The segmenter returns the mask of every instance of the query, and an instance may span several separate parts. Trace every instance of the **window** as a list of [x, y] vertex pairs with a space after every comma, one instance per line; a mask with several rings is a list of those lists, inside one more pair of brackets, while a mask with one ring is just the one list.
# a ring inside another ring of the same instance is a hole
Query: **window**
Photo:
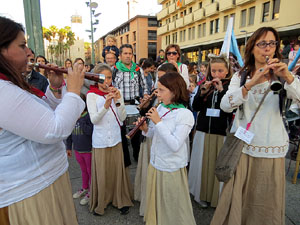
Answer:
[[191, 40], [192, 34], [191, 35], [192, 31], [192, 28], [189, 28], [188, 31], [188, 40]]
[[203, 37], [206, 36], [206, 23], [203, 23], [202, 27], [203, 25]]
[[202, 24], [198, 25], [198, 38], [201, 38], [202, 36], [202, 25], [200, 25]]
[[123, 43], [123, 37], [120, 38], [121, 46]]
[[195, 27], [192, 27], [192, 40], [196, 39], [195, 38]]
[[172, 19], [172, 21], [175, 21], [176, 20], [176, 16], [173, 16]]
[[181, 43], [183, 40], [183, 31], [180, 31], [180, 36], [179, 39]]
[[280, 0], [273, 0], [273, 6], [272, 19], [278, 19], [279, 17], [280, 2]]
[[269, 14], [270, 2], [267, 2], [263, 4], [263, 9], [262, 22], [267, 22], [268, 20]]
[[215, 1], [216, 0], [211, 0], [211, 3], [214, 3]]
[[148, 54], [155, 54], [156, 56], [156, 42], [148, 42]]
[[210, 34], [213, 34], [214, 28], [214, 21], [210, 21]]
[[189, 13], [192, 13], [192, 7], [189, 8]]
[[133, 46], [133, 52], [135, 55], [136, 51], [136, 43], [134, 43]]
[[245, 27], [246, 25], [246, 10], [247, 9], [241, 11], [241, 22], [240, 27]]
[[127, 34], [126, 37], [126, 42], [128, 45], [129, 41], [129, 34]]
[[219, 19], [216, 19], [215, 22], [215, 33], [219, 33]]
[[235, 25], [235, 14], [234, 13], [230, 15], [230, 18], [233, 18], [233, 28]]
[[136, 41], [136, 31], [134, 31], [133, 34], [133, 41]]
[[202, 2], [200, 2], [199, 5], [199, 9], [203, 8], [202, 7]]
[[177, 43], [177, 32], [175, 33], [173, 33], [172, 36], [172, 43]]
[[226, 31], [227, 30], [228, 22], [228, 16], [224, 16], [224, 22], [223, 27], [223, 31]]
[[168, 36], [165, 36], [165, 45], [168, 45]]
[[187, 40], [186, 39], [186, 30], [184, 30], [183, 33], [183, 41]]
[[148, 40], [157, 40], [157, 31], [153, 30], [148, 30]]
[[255, 7], [251, 7], [249, 10], [249, 23], [247, 24], [252, 25], [254, 24], [255, 12]]

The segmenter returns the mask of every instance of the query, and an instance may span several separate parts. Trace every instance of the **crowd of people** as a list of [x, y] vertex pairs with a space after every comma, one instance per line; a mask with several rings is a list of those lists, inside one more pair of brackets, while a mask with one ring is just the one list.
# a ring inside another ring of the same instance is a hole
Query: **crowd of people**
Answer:
[[[133, 61], [133, 47], [129, 44], [123, 44], [118, 49], [115, 37], [109, 34], [106, 39], [106, 46], [102, 53], [104, 62], [96, 65], [85, 65], [84, 59], [66, 60], [64, 66], [69, 71], [66, 75], [50, 69], [34, 68], [32, 63], [48, 64], [49, 68], [57, 66], [49, 63], [45, 57], [34, 53], [27, 45], [22, 25], [4, 17], [0, 17], [0, 216], [0, 225], [39, 224], [78, 224], [73, 199], [80, 199], [80, 205], [87, 205], [90, 212], [96, 216], [105, 214], [105, 210], [110, 203], [119, 210], [122, 216], [128, 214], [135, 200], [140, 202], [139, 212], [147, 225], [195, 225], [191, 195], [201, 208], [211, 207], [216, 209], [210, 225], [274, 224], [285, 225], [285, 174], [284, 159], [289, 147], [289, 139], [283, 119], [283, 105], [286, 97], [296, 102], [300, 101], [300, 81], [288, 68], [287, 63], [283, 62], [279, 44], [280, 40], [277, 31], [270, 27], [263, 27], [254, 32], [247, 42], [244, 59], [245, 64], [238, 72], [233, 72], [230, 62], [226, 55], [208, 55], [208, 62], [200, 65], [193, 63], [187, 65], [180, 62], [181, 54], [179, 45], [171, 44], [164, 50], [160, 50], [156, 60], [143, 58], [137, 63]], [[251, 142], [244, 142], [242, 152], [235, 173], [226, 183], [220, 182], [215, 175], [216, 162], [226, 137], [227, 131], [236, 132], [241, 129], [252, 134]], [[82, 177], [82, 187], [72, 195], [68, 169], [68, 157], [72, 156], [73, 152], [80, 166]], [[138, 163], [134, 183], [130, 181], [128, 168], [131, 164], [129, 145], [133, 150], [132, 158]], [[104, 75], [103, 82], [95, 82], [84, 78], [85, 71]], [[276, 76], [282, 83], [282, 89], [278, 92], [270, 91], [270, 87]], [[300, 44], [294, 43], [294, 50], [286, 54], [292, 60]], [[128, 141], [127, 132], [136, 126], [138, 130]]]

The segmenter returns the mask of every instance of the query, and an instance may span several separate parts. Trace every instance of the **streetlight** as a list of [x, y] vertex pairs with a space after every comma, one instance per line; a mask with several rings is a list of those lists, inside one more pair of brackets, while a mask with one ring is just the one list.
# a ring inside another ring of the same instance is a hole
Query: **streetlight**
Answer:
[[245, 45], [246, 47], [247, 40], [247, 36], [248, 32], [246, 30], [242, 30], [239, 32], [245, 33]]
[[92, 26], [99, 24], [99, 20], [95, 20], [97, 21], [93, 22], [93, 17], [97, 17], [101, 15], [101, 13], [99, 13], [95, 14], [95, 10], [98, 6], [98, 3], [94, 2], [91, 2], [91, 0], [90, 1], [85, 3], [88, 5], [86, 6], [90, 8], [91, 27], [91, 30], [86, 30], [87, 32], [91, 32], [90, 39], [91, 37], [92, 47], [92, 64], [95, 64], [95, 59], [94, 42], [94, 33], [96, 30], [97, 29]]

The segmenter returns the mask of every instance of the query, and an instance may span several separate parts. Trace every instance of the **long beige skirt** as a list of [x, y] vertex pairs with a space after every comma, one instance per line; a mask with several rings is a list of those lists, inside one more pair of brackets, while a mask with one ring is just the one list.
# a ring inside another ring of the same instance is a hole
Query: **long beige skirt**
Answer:
[[126, 206], [134, 206], [131, 200], [133, 196], [133, 193], [128, 173], [128, 169], [125, 169], [123, 157], [122, 143], [120, 143], [115, 146], [107, 148], [93, 148], [92, 153], [92, 175], [91, 186], [90, 211], [102, 215], [104, 214], [104, 210], [110, 202], [119, 209]]
[[71, 186], [68, 171], [60, 177], [52, 184], [48, 187], [44, 189], [40, 192], [33, 196], [8, 206], [8, 210], [10, 225], [74, 225], [78, 225], [75, 208], [72, 196]]
[[145, 207], [146, 203], [146, 195], [147, 175], [147, 171], [150, 159], [150, 153], [152, 141], [152, 138], [145, 138], [145, 140], [141, 144], [139, 155], [138, 163], [136, 173], [134, 187], [134, 200], [139, 201], [140, 201], [140, 207], [139, 212], [140, 216], [144, 216]]
[[242, 154], [235, 175], [224, 185], [219, 202], [210, 225], [285, 225], [285, 220], [285, 163], [284, 158], [269, 159], [267, 158], [255, 158], [245, 154]]
[[219, 196], [220, 184], [215, 175], [215, 165], [217, 157], [223, 145], [225, 137], [221, 135], [209, 134], [205, 134], [204, 144], [204, 148], [202, 164], [202, 170], [200, 196], [200, 200], [208, 202], [210, 202], [211, 207], [216, 207], [218, 203]]
[[196, 225], [189, 193], [186, 168], [182, 168], [174, 172], [166, 172], [155, 169], [150, 163], [148, 169], [147, 184], [147, 194], [145, 215], [144, 219], [147, 225]]

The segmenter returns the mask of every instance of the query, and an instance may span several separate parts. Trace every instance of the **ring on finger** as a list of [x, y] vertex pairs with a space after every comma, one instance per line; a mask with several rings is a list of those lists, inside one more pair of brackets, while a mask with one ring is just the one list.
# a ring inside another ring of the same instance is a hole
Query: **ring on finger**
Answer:
[[263, 72], [264, 70], [264, 68], [260, 68], [259, 71], [259, 72]]

